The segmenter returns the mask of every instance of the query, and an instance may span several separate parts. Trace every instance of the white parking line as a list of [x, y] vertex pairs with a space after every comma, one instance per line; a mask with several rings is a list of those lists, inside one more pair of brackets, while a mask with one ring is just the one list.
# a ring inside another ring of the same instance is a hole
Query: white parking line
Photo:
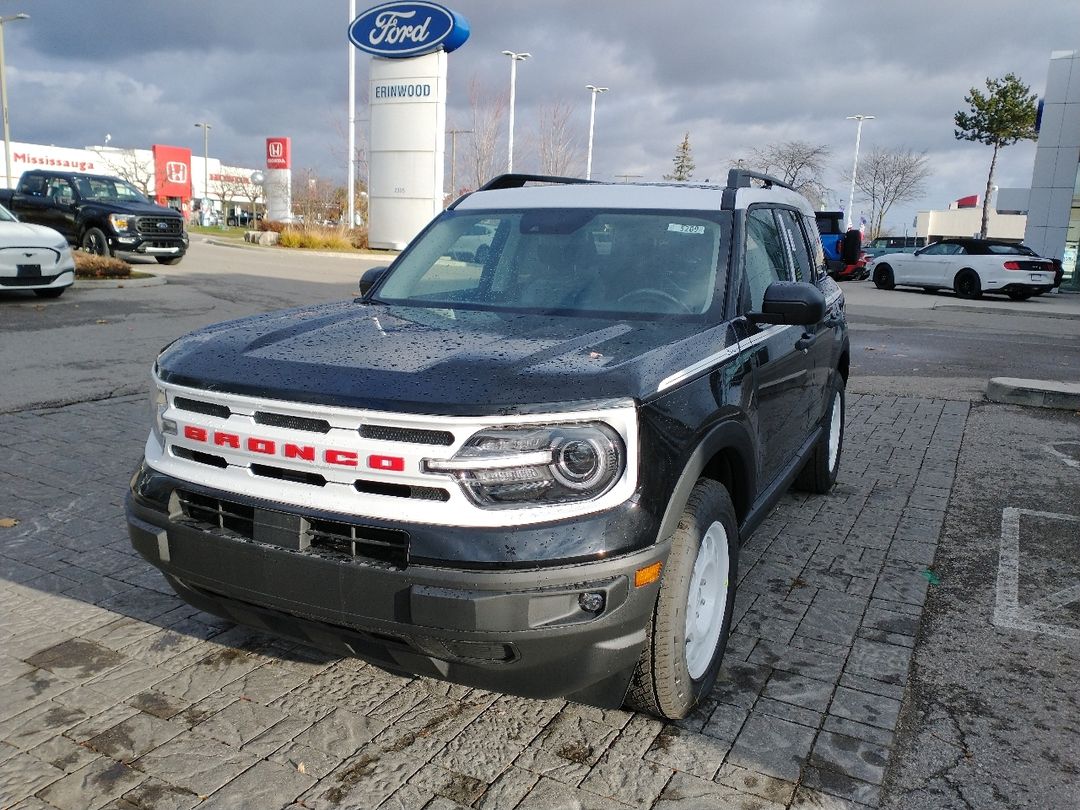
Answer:
[[1029, 605], [1021, 605], [1019, 601], [1020, 553], [1020, 522], [1022, 516], [1028, 516], [1076, 523], [1080, 524], [1080, 517], [1066, 514], [1036, 511], [1009, 507], [1002, 511], [1000, 553], [993, 623], [999, 627], [1024, 630], [1051, 635], [1062, 638], [1080, 638], [1080, 629], [1052, 624], [1039, 620], [1042, 614], [1050, 610], [1059, 609], [1080, 600], [1080, 584], [1073, 585], [1045, 597]]
[[1072, 441], [1064, 441], [1046, 445], [1045, 449], [1064, 463], [1069, 466], [1080, 469], [1080, 460], [1075, 459], [1057, 449], [1058, 447], [1067, 446], [1075, 446], [1080, 448], [1080, 442]]

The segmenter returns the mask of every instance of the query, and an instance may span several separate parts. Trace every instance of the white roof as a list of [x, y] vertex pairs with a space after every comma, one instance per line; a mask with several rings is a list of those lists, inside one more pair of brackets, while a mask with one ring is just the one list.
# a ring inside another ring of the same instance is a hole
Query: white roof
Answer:
[[[476, 192], [463, 199], [455, 208], [460, 211], [536, 208], [667, 209], [678, 210], [720, 210], [725, 187], [681, 184], [641, 184], [579, 183], [529, 186]], [[809, 216], [814, 216], [809, 203], [800, 195], [782, 188], [776, 187], [768, 190], [761, 188], [740, 188], [737, 193], [737, 207], [742, 208], [754, 202], [780, 202], [798, 207]]]

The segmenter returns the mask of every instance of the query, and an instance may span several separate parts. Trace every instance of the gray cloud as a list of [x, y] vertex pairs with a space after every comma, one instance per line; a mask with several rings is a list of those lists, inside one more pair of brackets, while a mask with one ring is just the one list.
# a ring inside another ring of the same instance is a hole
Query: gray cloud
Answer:
[[[470, 19], [473, 35], [450, 59], [449, 121], [469, 122], [468, 85], [474, 78], [493, 94], [508, 93], [509, 71], [503, 48], [533, 53], [517, 74], [517, 162], [527, 168], [535, 161], [529, 150], [543, 106], [559, 100], [571, 104], [583, 151], [590, 107], [585, 83], [602, 83], [612, 90], [598, 100], [593, 175], [639, 174], [655, 180], [667, 171], [677, 142], [689, 131], [700, 179], [722, 180], [729, 161], [766, 142], [793, 138], [830, 145], [833, 156], [832, 186], [845, 201], [855, 127], [844, 117], [859, 112], [879, 116], [864, 127], [864, 146], [904, 146], [929, 152], [935, 172], [924, 199], [889, 218], [909, 221], [915, 208], [937, 206], [983, 188], [990, 150], [953, 139], [951, 120], [970, 86], [1012, 70], [1041, 93], [1051, 50], [1080, 46], [1080, 5], [1062, 0], [1019, 5], [1001, 0], [972, 3], [857, 3], [846, 0], [736, 4], [683, 0], [661, 4], [622, 0], [443, 1]], [[163, 141], [203, 150], [195, 121], [212, 121], [211, 153], [233, 164], [258, 165], [266, 134], [291, 135], [296, 163], [344, 179], [347, 1], [299, 3], [276, 0], [152, 2], [46, 0], [6, 1], [4, 14], [25, 10], [33, 19], [5, 26], [13, 139], [70, 146], [99, 143], [111, 132], [114, 145], [141, 146]], [[1034, 147], [1024, 143], [1003, 151], [999, 164], [999, 185], [1028, 184]], [[358, 87], [366, 84], [368, 57], [358, 53]]]

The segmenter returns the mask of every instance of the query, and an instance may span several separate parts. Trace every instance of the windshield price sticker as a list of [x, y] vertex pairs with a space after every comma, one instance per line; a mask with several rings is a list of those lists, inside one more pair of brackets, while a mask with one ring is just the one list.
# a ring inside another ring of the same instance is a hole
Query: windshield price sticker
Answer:
[[705, 225], [688, 225], [676, 223], [670, 223], [667, 228], [668, 231], [678, 233], [699, 235], [705, 233]]

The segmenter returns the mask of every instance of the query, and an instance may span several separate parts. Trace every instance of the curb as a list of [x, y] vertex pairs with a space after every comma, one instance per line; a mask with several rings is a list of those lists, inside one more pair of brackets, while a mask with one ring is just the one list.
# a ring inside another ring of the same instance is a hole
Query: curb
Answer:
[[299, 248], [280, 248], [276, 246], [266, 246], [243, 242], [238, 243], [230, 241], [218, 241], [211, 237], [204, 239], [206, 243], [217, 246], [255, 250], [271, 250], [285, 254], [294, 255], [325, 257], [358, 260], [384, 260], [391, 261], [399, 255], [400, 251], [389, 251], [384, 252], [368, 251], [360, 251], [348, 253], [312, 250]]
[[1036, 407], [1050, 408], [1080, 411], [1080, 383], [1068, 383], [1060, 381], [1046, 381], [999, 377], [990, 379], [987, 386], [986, 395], [987, 399], [993, 402], [1015, 404]]
[[104, 289], [163, 286], [168, 282], [163, 276], [155, 275], [149, 278], [105, 279], [76, 279], [74, 287], [82, 289]]
[[1002, 315], [1036, 317], [1059, 319], [1080, 320], [1080, 312], [1073, 313], [1054, 311], [1040, 311], [1032, 309], [1020, 309], [1010, 308], [1006, 306], [1000, 307], [973, 306], [943, 303], [934, 305], [932, 309], [936, 311], [950, 311]]

